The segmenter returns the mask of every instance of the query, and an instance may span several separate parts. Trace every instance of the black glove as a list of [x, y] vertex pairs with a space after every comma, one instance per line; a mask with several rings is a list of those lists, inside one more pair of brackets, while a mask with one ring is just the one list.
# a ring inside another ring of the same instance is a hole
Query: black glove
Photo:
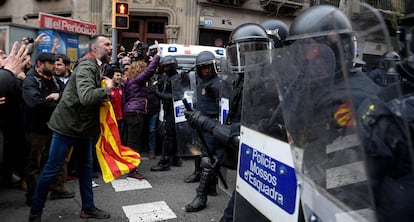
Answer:
[[208, 117], [200, 113], [202, 112], [199, 111], [185, 111], [184, 113], [187, 120], [190, 126], [195, 129], [203, 129], [203, 125], [207, 119], [209, 119]]
[[184, 113], [187, 120], [190, 126], [195, 129], [201, 129], [207, 131], [212, 132], [213, 128], [217, 125], [217, 122], [202, 114], [201, 113], [200, 111], [185, 111]]
[[155, 94], [159, 94], [158, 86], [157, 85], [153, 85], [149, 87], [149, 90]]
[[281, 139], [285, 141], [287, 141], [286, 129], [285, 129], [284, 125], [279, 123], [275, 121], [271, 121], [270, 119], [263, 119], [259, 121], [258, 128], [259, 131], [273, 136], [279, 139]]

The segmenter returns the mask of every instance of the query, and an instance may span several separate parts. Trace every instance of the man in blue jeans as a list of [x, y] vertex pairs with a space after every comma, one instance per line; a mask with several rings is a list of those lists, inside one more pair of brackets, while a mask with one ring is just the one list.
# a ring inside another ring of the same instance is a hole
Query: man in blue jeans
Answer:
[[41, 221], [41, 216], [49, 190], [50, 185], [63, 164], [71, 146], [77, 149], [79, 165], [78, 171], [79, 175], [79, 184], [82, 202], [81, 218], [88, 218], [105, 219], [110, 217], [110, 214], [95, 207], [94, 203], [92, 187], [92, 150], [94, 147], [96, 139], [99, 135], [100, 131], [99, 112], [101, 102], [110, 99], [110, 89], [114, 85], [111, 79], [105, 78], [106, 84], [106, 88], [101, 88], [101, 81], [105, 63], [109, 61], [112, 51], [112, 45], [110, 40], [103, 36], [98, 36], [91, 39], [89, 45], [89, 53], [83, 57], [75, 68], [73, 73], [66, 87], [61, 99], [52, 115], [48, 125], [53, 132], [50, 149], [49, 158], [40, 175], [33, 200], [30, 214], [29, 221]]

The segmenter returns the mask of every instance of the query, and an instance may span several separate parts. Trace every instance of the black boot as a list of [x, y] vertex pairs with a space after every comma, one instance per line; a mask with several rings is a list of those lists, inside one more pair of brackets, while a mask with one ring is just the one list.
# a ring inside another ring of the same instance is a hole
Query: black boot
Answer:
[[171, 164], [172, 166], [181, 167], [182, 165], [182, 158], [180, 156], [176, 155], [175, 156], [171, 158]]
[[151, 167], [150, 171], [166, 171], [170, 170], [170, 160], [169, 156], [163, 156], [159, 162], [155, 166]]
[[218, 177], [216, 173], [211, 173], [211, 177], [209, 181], [207, 194], [210, 196], [217, 196], [217, 192], [216, 189], [218, 182]]
[[206, 207], [207, 199], [207, 193], [210, 177], [210, 169], [207, 169], [203, 168], [201, 175], [199, 187], [196, 189], [197, 193], [196, 197], [193, 199], [191, 203], [187, 204], [185, 207], [186, 212], [196, 212], [205, 208]]
[[201, 173], [201, 166], [200, 168], [201, 157], [199, 156], [197, 156], [194, 161], [195, 167], [195, 168], [194, 172], [185, 179], [184, 182], [189, 183], [199, 182], [200, 181]]

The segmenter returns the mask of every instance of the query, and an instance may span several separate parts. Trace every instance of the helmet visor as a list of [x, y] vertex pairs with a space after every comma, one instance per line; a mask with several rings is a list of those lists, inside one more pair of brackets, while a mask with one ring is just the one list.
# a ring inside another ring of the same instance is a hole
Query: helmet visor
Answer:
[[247, 42], [235, 42], [235, 43], [228, 46], [227, 45], [226, 51], [228, 66], [228, 67], [232, 72], [243, 73], [245, 69], [246, 57], [249, 53], [257, 51], [268, 50], [270, 50], [272, 46], [270, 41], [251, 41]]

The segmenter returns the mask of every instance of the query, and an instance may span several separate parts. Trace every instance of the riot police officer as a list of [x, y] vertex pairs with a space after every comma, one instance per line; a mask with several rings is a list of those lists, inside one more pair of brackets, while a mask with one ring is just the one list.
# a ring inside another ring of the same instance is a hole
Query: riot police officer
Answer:
[[268, 37], [272, 39], [274, 43], [274, 48], [279, 48], [283, 47], [284, 41], [287, 37], [289, 31], [289, 27], [282, 21], [275, 19], [271, 19], [265, 21], [260, 24], [266, 31], [268, 35]]
[[[219, 124], [216, 120], [212, 119], [198, 111], [190, 111], [185, 113], [188, 122], [193, 128], [197, 128], [207, 132], [211, 132], [222, 150], [217, 150], [220, 164], [231, 169], [235, 169], [237, 165], [237, 156], [240, 132], [241, 109], [244, 74], [246, 66], [245, 62], [246, 56], [249, 52], [261, 50], [270, 50], [273, 46], [273, 41], [268, 36], [265, 29], [257, 24], [251, 23], [247, 23], [239, 26], [231, 33], [229, 41], [226, 47], [226, 56], [228, 68], [232, 75], [236, 75], [231, 92], [230, 98], [229, 111], [224, 124]], [[224, 214], [220, 221], [233, 221], [233, 215], [235, 194], [234, 191], [226, 209], [224, 210]]]
[[177, 67], [177, 61], [175, 57], [171, 56], [166, 56], [160, 59], [160, 71], [165, 73], [166, 77], [160, 82], [162, 90], [158, 92], [158, 87], [152, 87], [151, 89], [162, 101], [164, 113], [164, 118], [165, 122], [164, 127], [165, 135], [163, 139], [162, 157], [159, 162], [155, 166], [151, 167], [151, 171], [166, 171], [170, 170], [170, 165], [177, 166], [182, 166], [182, 159], [178, 156], [176, 135], [173, 105], [173, 97], [171, 81], [178, 76]]
[[[195, 103], [195, 107], [200, 113], [213, 120], [218, 121], [219, 113], [219, 100], [220, 80], [217, 74], [216, 60], [214, 54], [209, 51], [203, 51], [198, 54], [195, 61], [197, 70], [197, 75], [200, 81], [197, 85], [197, 103]], [[216, 195], [217, 173], [219, 166], [218, 162], [214, 157], [216, 145], [212, 132], [207, 131], [202, 133], [202, 135], [208, 147], [201, 147], [201, 157], [200, 166], [201, 170], [200, 175], [200, 182], [198, 187], [196, 190], [197, 194], [193, 201], [185, 206], [185, 210], [188, 212], [193, 212], [198, 211], [206, 207], [207, 198], [207, 194]]]
[[373, 70], [367, 74], [376, 83], [381, 86], [386, 86], [392, 83], [398, 82], [399, 80], [399, 75], [397, 71], [397, 65], [400, 61], [400, 57], [398, 53], [394, 51], [390, 51], [384, 53], [381, 58], [381, 61], [378, 68]]

